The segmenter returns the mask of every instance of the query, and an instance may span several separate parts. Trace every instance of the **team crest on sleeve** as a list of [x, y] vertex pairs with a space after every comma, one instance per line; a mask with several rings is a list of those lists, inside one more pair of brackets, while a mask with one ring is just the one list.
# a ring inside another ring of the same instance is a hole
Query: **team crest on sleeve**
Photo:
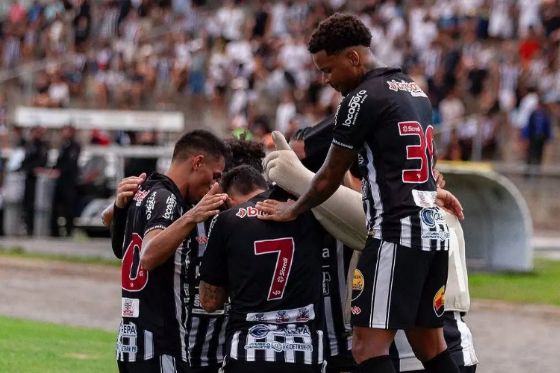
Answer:
[[393, 79], [393, 80], [387, 82], [389, 90], [396, 92], [402, 91], [410, 93], [414, 97], [427, 97], [427, 96], [418, 85], [417, 83], [413, 82], [409, 82], [402, 80], [400, 82]]

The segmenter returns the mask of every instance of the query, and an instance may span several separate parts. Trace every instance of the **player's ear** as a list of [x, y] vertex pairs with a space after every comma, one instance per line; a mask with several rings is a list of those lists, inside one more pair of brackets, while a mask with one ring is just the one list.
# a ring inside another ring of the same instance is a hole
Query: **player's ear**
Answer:
[[203, 154], [200, 154], [193, 156], [191, 160], [191, 166], [193, 170], [198, 170], [202, 165], [204, 161], [204, 156]]
[[346, 53], [346, 57], [349, 59], [350, 63], [353, 67], [356, 67], [360, 65], [360, 55], [356, 49], [348, 49]]

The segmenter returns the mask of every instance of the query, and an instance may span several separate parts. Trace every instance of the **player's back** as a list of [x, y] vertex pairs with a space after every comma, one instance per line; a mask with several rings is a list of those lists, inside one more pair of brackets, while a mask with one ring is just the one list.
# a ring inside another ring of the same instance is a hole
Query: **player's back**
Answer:
[[[322, 343], [321, 268], [322, 230], [310, 212], [291, 222], [283, 223], [270, 222], [258, 219], [255, 203], [274, 196], [269, 192], [264, 192], [246, 203], [222, 213], [217, 217], [211, 228], [207, 252], [215, 252], [213, 245], [220, 246], [222, 255], [227, 256], [226, 276], [231, 303], [228, 330], [228, 351], [231, 358], [244, 361], [263, 361], [308, 364], [322, 363]], [[209, 261], [204, 260], [202, 279], [214, 276], [218, 268], [204, 268]]]
[[333, 144], [359, 152], [358, 160], [362, 179], [362, 191], [368, 231], [371, 236], [383, 240], [429, 251], [447, 249], [447, 228], [441, 213], [435, 204], [436, 186], [432, 171], [434, 149], [431, 105], [426, 95], [412, 79], [397, 68], [379, 68], [369, 71], [363, 82], [343, 99], [336, 114]]

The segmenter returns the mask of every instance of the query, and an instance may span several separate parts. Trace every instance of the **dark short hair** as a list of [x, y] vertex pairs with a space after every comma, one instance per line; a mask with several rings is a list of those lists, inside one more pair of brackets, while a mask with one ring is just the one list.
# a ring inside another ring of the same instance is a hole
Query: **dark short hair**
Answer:
[[253, 167], [246, 165], [242, 165], [233, 168], [223, 174], [221, 181], [222, 190], [227, 193], [238, 193], [242, 195], [246, 195], [258, 189], [267, 189], [268, 187], [266, 181], [260, 172]]
[[313, 54], [317, 53], [323, 50], [329, 55], [335, 54], [349, 47], [356, 46], [370, 46], [372, 37], [371, 33], [365, 25], [356, 17], [352, 15], [339, 13], [336, 13], [319, 23], [312, 34], [308, 46], [308, 50]]
[[222, 140], [210, 132], [205, 130], [193, 130], [182, 135], [176, 143], [173, 152], [172, 161], [180, 160], [184, 160], [197, 153], [202, 153], [216, 159], [222, 158], [226, 159], [229, 157], [229, 153], [228, 149]]
[[240, 139], [230, 139], [226, 140], [226, 144], [229, 148], [231, 155], [228, 162], [226, 164], [226, 170], [228, 170], [241, 165], [248, 165], [253, 167], [261, 173], [264, 172], [262, 162], [265, 156], [264, 147], [262, 143]]

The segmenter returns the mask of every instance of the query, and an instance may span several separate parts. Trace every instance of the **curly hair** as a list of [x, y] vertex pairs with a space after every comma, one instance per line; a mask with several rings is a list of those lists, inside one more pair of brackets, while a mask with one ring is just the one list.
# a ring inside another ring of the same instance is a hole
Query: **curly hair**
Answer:
[[229, 148], [231, 156], [226, 163], [226, 171], [240, 165], [247, 165], [251, 166], [261, 173], [263, 172], [262, 160], [265, 156], [263, 144], [251, 141], [240, 139], [226, 139], [226, 144]]
[[356, 17], [352, 15], [339, 13], [335, 13], [318, 24], [312, 34], [308, 46], [309, 52], [313, 54], [317, 53], [323, 50], [329, 55], [335, 54], [348, 47], [355, 46], [364, 46], [369, 47], [371, 43], [372, 35], [366, 26]]

